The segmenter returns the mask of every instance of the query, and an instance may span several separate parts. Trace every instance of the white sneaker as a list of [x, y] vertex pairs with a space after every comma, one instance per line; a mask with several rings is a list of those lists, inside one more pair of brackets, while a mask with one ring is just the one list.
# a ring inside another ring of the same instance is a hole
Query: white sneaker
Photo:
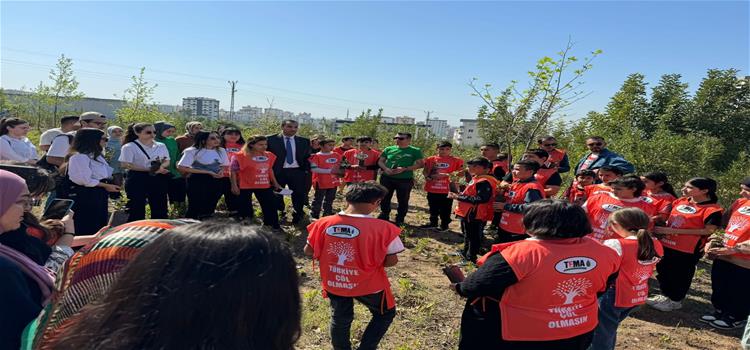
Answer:
[[665, 296], [660, 294], [657, 294], [647, 298], [646, 303], [649, 305], [656, 303], [660, 303], [670, 299]]
[[646, 304], [653, 308], [664, 312], [668, 312], [680, 309], [682, 307], [682, 303], [679, 301], [673, 301], [665, 296], [660, 296], [661, 298], [655, 298], [647, 300]]

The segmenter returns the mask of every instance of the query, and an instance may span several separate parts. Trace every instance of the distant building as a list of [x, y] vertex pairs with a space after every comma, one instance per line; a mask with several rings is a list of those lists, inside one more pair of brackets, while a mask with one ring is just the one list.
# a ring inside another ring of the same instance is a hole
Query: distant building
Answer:
[[401, 116], [399, 117], [395, 117], [395, 123], [398, 124], [415, 124], [415, 118], [406, 116]]
[[249, 106], [244, 106], [235, 112], [235, 118], [239, 121], [243, 121], [248, 122], [258, 118], [263, 115], [263, 108], [259, 107]]
[[448, 125], [447, 120], [427, 119], [426, 124], [429, 128], [430, 132], [434, 135], [439, 138], [446, 138], [453, 135], [448, 133], [449, 129]]
[[381, 117], [381, 122], [384, 123], [396, 123], [395, 118], [391, 117]]
[[182, 106], [183, 110], [189, 111], [191, 116], [195, 116], [211, 118], [219, 118], [219, 100], [203, 97], [188, 97], [183, 99], [183, 104]]
[[461, 125], [454, 133], [453, 139], [456, 144], [465, 147], [471, 147], [479, 145], [484, 142], [479, 134], [478, 124], [478, 120], [474, 119], [460, 119]]

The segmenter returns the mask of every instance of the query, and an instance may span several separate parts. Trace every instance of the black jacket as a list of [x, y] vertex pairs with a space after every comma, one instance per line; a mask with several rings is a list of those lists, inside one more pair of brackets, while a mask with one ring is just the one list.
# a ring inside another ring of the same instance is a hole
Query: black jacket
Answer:
[[[286, 156], [286, 151], [285, 140], [283, 134], [276, 134], [267, 136], [268, 140], [267, 141], [268, 145], [267, 150], [272, 153], [277, 157], [273, 165], [273, 171], [278, 176], [283, 170], [283, 166]], [[295, 135], [294, 140], [295, 140], [296, 160], [302, 170], [309, 172], [310, 170], [310, 164], [309, 159], [311, 155], [311, 148], [309, 139]]]

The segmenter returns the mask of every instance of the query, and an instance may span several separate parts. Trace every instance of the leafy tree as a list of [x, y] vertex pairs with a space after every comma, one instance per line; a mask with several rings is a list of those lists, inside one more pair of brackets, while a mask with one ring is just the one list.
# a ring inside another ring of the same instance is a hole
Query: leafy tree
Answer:
[[169, 120], [168, 115], [159, 111], [156, 105], [153, 101], [153, 96], [155, 89], [158, 85], [149, 83], [145, 80], [145, 67], [142, 67], [138, 76], [131, 76], [131, 86], [125, 90], [123, 95], [124, 105], [115, 112], [117, 122], [124, 127], [132, 123], [145, 122], [152, 123], [161, 120]]
[[682, 134], [686, 133], [685, 126], [686, 119], [691, 107], [691, 103], [688, 91], [688, 84], [681, 82], [681, 75], [677, 74], [666, 74], [661, 77], [658, 85], [653, 88], [650, 102], [648, 108], [648, 113], [649, 119], [658, 123], [662, 123], [667, 129], [675, 133]]
[[71, 59], [61, 55], [54, 69], [50, 70], [49, 77], [53, 84], [49, 87], [49, 97], [52, 108], [52, 125], [55, 125], [60, 111], [71, 103], [84, 97], [83, 93], [77, 91], [79, 84], [76, 79], [72, 68], [73, 64]]
[[50, 104], [53, 99], [50, 88], [40, 81], [38, 85], [33, 89], [27, 99], [23, 99], [28, 103], [28, 111], [31, 117], [35, 119], [35, 123], [34, 124], [38, 130], [47, 125], [45, 121], [49, 120], [51, 116], [49, 109]]

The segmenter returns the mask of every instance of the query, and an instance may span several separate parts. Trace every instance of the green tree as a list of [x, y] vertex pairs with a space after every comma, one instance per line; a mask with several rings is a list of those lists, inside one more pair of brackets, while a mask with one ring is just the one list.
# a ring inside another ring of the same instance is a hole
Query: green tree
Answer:
[[648, 118], [654, 122], [661, 123], [669, 130], [675, 133], [684, 134], [687, 115], [691, 107], [690, 97], [688, 91], [688, 84], [681, 82], [681, 74], [666, 74], [661, 77], [658, 85], [653, 88], [651, 96], [651, 100], [648, 107]]
[[158, 85], [149, 83], [145, 79], [145, 67], [141, 67], [138, 76], [131, 76], [131, 86], [125, 90], [123, 96], [124, 104], [115, 113], [117, 123], [124, 127], [132, 123], [145, 122], [152, 123], [161, 120], [169, 120], [168, 115], [159, 111], [156, 105], [153, 101], [153, 95], [155, 90]]
[[71, 103], [84, 97], [83, 93], [77, 91], [79, 83], [77, 81], [73, 71], [73, 63], [71, 59], [61, 55], [54, 69], [50, 70], [49, 79], [53, 82], [49, 89], [50, 100], [52, 108], [52, 120], [50, 125], [55, 125], [58, 118], [58, 114]]
[[48, 124], [45, 122], [51, 119], [50, 106], [53, 99], [50, 88], [40, 81], [38, 85], [33, 89], [28, 97], [24, 99], [28, 105], [27, 110], [31, 117], [35, 119], [35, 127], [39, 130]]

